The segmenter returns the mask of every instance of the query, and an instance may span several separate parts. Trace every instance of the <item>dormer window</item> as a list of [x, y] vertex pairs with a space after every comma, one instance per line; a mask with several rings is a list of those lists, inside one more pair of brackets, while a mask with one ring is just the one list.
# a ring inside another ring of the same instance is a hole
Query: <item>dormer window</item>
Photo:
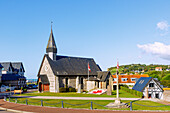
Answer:
[[150, 83], [149, 86], [150, 87], [154, 87], [154, 83]]
[[11, 68], [9, 66], [9, 71], [11, 71]]
[[20, 72], [22, 72], [22, 68], [21, 67]]

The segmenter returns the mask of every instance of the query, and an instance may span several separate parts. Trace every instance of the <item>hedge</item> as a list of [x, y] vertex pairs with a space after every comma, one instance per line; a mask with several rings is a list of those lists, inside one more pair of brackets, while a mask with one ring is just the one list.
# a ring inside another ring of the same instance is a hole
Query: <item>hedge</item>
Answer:
[[76, 92], [76, 89], [74, 88], [67, 88], [61, 87], [60, 89], [59, 87], [59, 92]]
[[123, 86], [120, 86], [121, 90], [123, 90], [127, 92], [142, 98], [143, 96], [143, 92], [141, 92], [131, 89], [128, 88]]

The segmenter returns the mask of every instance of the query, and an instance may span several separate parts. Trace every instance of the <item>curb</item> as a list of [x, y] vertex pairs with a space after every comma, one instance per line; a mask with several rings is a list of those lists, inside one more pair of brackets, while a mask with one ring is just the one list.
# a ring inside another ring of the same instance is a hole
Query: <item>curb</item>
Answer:
[[0, 108], [1, 110], [14, 112], [19, 113], [36, 113], [34, 112], [30, 112], [17, 110], [9, 109], [1, 107]]

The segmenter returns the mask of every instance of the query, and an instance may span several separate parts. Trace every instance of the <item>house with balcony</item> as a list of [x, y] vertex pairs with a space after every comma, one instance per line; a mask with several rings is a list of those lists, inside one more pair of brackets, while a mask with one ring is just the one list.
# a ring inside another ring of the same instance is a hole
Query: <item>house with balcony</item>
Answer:
[[0, 74], [1, 84], [6, 85], [4, 86], [9, 86], [17, 88], [26, 87], [26, 77], [24, 77], [25, 70], [22, 62], [0, 62]]

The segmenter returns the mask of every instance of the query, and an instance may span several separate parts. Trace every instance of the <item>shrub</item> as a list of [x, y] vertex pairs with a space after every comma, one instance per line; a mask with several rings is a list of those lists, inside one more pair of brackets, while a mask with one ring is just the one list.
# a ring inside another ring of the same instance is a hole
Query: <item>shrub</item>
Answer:
[[143, 94], [143, 93], [132, 89], [126, 88], [128, 87], [121, 86], [121, 89], [127, 92], [142, 98]]
[[10, 91], [10, 89], [6, 89], [6, 91]]
[[76, 92], [76, 89], [74, 88], [69, 88], [69, 92]]
[[61, 87], [60, 89], [59, 87], [59, 92], [66, 92], [67, 90], [67, 88]]
[[27, 89], [25, 88], [24, 87], [23, 92], [27, 92]]

